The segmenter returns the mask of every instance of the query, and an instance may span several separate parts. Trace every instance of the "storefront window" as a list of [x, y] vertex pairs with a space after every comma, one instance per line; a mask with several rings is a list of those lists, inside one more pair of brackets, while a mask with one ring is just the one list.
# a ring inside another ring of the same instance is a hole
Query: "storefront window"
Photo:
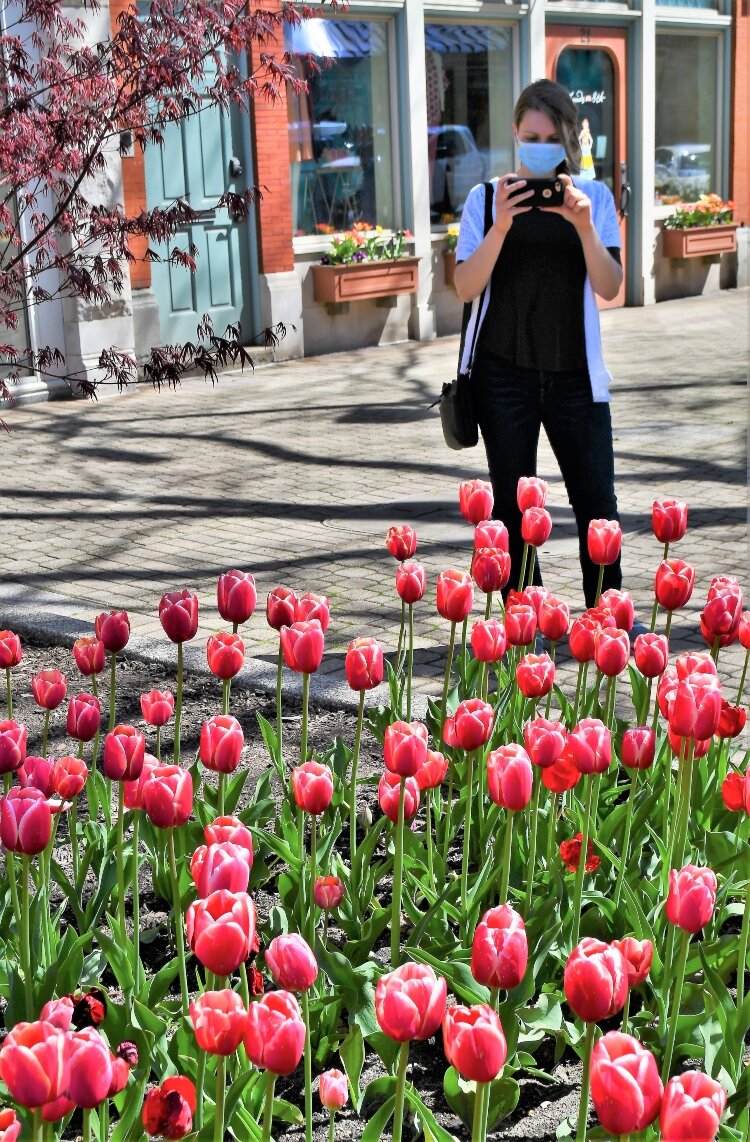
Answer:
[[655, 186], [657, 201], [694, 201], [699, 195], [717, 191], [717, 38], [710, 35], [675, 34], [658, 32], [656, 40], [656, 96], [655, 117], [656, 139], [655, 162]]
[[511, 30], [507, 28], [429, 24], [425, 30], [430, 205], [432, 224], [449, 223], [459, 218], [469, 190], [478, 183], [511, 170], [513, 161], [512, 134], [513, 86]]
[[[289, 140], [292, 181], [293, 229], [295, 235], [319, 234], [352, 227], [356, 222], [392, 228], [396, 222], [394, 214], [392, 147], [386, 22], [375, 21], [320, 19], [313, 18], [285, 31], [285, 46], [295, 57], [297, 72], [308, 80], [308, 91], [299, 95], [288, 89]], [[318, 60], [322, 68], [315, 73], [301, 57], [309, 53]], [[329, 66], [323, 65], [323, 59], [335, 61]]]
[[[19, 356], [4, 359], [0, 354], [0, 371], [6, 374], [10, 367], [27, 354], [29, 350], [29, 336], [27, 307], [20, 301], [14, 300], [9, 307], [15, 315], [17, 323], [15, 327], [0, 326], [0, 343], [11, 346]], [[18, 250], [9, 233], [0, 232], [0, 269]], [[15, 195], [10, 195], [5, 201], [10, 210], [15, 235], [18, 226], [17, 213], [17, 206]]]

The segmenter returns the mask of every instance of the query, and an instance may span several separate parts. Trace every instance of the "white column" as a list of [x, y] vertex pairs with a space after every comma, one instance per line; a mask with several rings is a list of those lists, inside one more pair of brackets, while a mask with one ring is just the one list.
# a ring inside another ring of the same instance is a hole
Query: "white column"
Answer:
[[546, 5], [544, 0], [535, 0], [530, 5], [528, 14], [521, 25], [525, 32], [522, 50], [521, 69], [521, 89], [529, 83], [546, 77], [546, 61], [545, 28]]
[[632, 115], [630, 131], [634, 149], [635, 170], [629, 172], [631, 185], [634, 189], [630, 218], [635, 230], [635, 240], [631, 246], [635, 259], [634, 274], [631, 279], [635, 284], [633, 303], [642, 305], [653, 304], [655, 300], [654, 253], [655, 223], [655, 137], [656, 41], [655, 0], [641, 0], [641, 19], [636, 29], [635, 66], [632, 70], [633, 91], [629, 109]]
[[407, 200], [404, 204], [413, 219], [414, 253], [420, 258], [418, 291], [414, 298], [410, 319], [410, 337], [420, 341], [434, 339], [436, 335], [434, 307], [429, 303], [432, 286], [432, 263], [425, 54], [424, 17], [422, 0], [406, 0], [404, 12], [404, 44], [400, 61], [405, 65], [401, 70], [402, 90], [407, 114], [403, 117], [402, 125], [406, 138], [404, 161], [407, 175], [405, 180]]

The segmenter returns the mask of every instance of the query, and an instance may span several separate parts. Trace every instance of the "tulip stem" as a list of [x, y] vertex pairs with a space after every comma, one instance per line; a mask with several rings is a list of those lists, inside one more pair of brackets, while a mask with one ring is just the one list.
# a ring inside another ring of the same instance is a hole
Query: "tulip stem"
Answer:
[[604, 572], [604, 564], [600, 564], [599, 566], [598, 579], [595, 600], [595, 606], [598, 606], [601, 597], [602, 591]]
[[274, 1089], [277, 1075], [268, 1069], [265, 1076], [265, 1091], [263, 1117], [262, 1142], [271, 1142], [272, 1137], [271, 1132], [273, 1116], [273, 1111]]
[[492, 611], [493, 594], [492, 590], [487, 592], [484, 620], [487, 621], [490, 619]]
[[71, 853], [73, 880], [74, 887], [77, 885], [79, 874], [79, 858], [77, 834], [77, 818], [78, 794], [73, 796], [70, 810], [68, 816], [68, 825], [71, 848]]
[[357, 797], [357, 773], [361, 742], [365, 697], [365, 690], [360, 690], [353, 752], [351, 776], [349, 794], [349, 830], [350, 852], [350, 868], [353, 868], [357, 842], [356, 827]]
[[522, 563], [518, 583], [518, 592], [522, 591], [524, 587], [529, 550], [529, 544], [525, 542], [523, 548]]
[[[313, 1134], [312, 1113], [312, 1056], [308, 991], [301, 991], [301, 1002], [305, 1031], [304, 1060], [305, 1090], [305, 1136], [306, 1142], [312, 1142]], [[315, 819], [313, 817], [313, 829]]]
[[308, 943], [312, 949], [314, 945], [316, 926], [316, 907], [314, 897], [314, 889], [316, 877], [317, 853], [317, 816], [312, 813], [311, 822], [310, 857], [309, 892], [309, 915], [308, 919], [309, 927]]
[[[587, 1022], [586, 1031], [584, 1049], [582, 1087], [576, 1138], [576, 1142], [585, 1142], [589, 1103], [591, 1053], [596, 1026], [595, 1022]], [[582, 858], [581, 864], [585, 863]]]
[[402, 1134], [406, 1079], [408, 1063], [409, 1041], [401, 1043], [398, 1057], [397, 1080], [394, 1111], [394, 1119], [392, 1137], [392, 1142], [401, 1142]]
[[114, 729], [116, 718], [116, 654], [112, 652], [111, 657], [110, 681], [109, 714], [109, 733]]
[[661, 1074], [662, 1082], [666, 1083], [669, 1077], [677, 1029], [682, 992], [690, 937], [690, 932], [680, 929], [680, 944], [677, 964], [671, 1015], [669, 1025], [667, 1043], [663, 1060]]
[[142, 974], [140, 960], [140, 919], [139, 886], [138, 880], [139, 874], [139, 825], [140, 821], [139, 810], [135, 809], [133, 813], [131, 868], [132, 909], [133, 915], [133, 938], [134, 960], [133, 964], [135, 987], [136, 992], [140, 990]]
[[674, 836], [675, 842], [670, 861], [670, 867], [681, 868], [682, 864], [689, 823], [694, 745], [693, 739], [689, 739], [686, 756], [680, 764], [679, 776], [680, 792], [676, 827]]
[[91, 1112], [89, 1108], [84, 1108], [82, 1114], [83, 1114], [82, 1125], [82, 1142], [91, 1142], [91, 1125], [90, 1118]]
[[470, 837], [472, 820], [473, 784], [474, 751], [468, 750], [466, 756], [467, 767], [465, 784], [466, 790], [466, 813], [464, 822], [461, 879], [461, 908], [462, 918], [468, 922], [467, 911], [468, 868], [470, 848]]
[[12, 694], [11, 675], [11, 671], [10, 667], [6, 667], [5, 671], [6, 677], [6, 690], [7, 712], [7, 716], [9, 720], [13, 718]]
[[750, 660], [750, 648], [748, 648], [746, 653], [735, 703], [736, 705], [740, 705], [743, 695], [748, 668], [748, 664]]
[[310, 682], [310, 675], [307, 673], [303, 673], [302, 680], [302, 699], [303, 703], [300, 754], [300, 764], [304, 764], [307, 759], [308, 721], [309, 690]]
[[525, 906], [525, 917], [528, 921], [532, 901], [536, 858], [538, 814], [542, 783], [538, 767], [534, 765], [533, 776], [534, 789], [531, 816], [527, 874], [526, 878], [527, 884]]
[[506, 818], [501, 866], [501, 879], [499, 899], [498, 903], [502, 905], [508, 902], [507, 898], [510, 872], [512, 839], [514, 823], [514, 811], [506, 809]]
[[605, 705], [606, 715], [605, 723], [610, 730], [612, 730], [615, 713], [616, 697], [616, 675], [612, 675], [608, 680], [606, 691]]
[[167, 831], [167, 841], [170, 872], [172, 883], [175, 934], [181, 987], [182, 1011], [184, 1017], [188, 1016], [189, 1008], [184, 943], [182, 911], [176, 862], [174, 840], [174, 830], [170, 827]]
[[437, 892], [437, 888], [434, 871], [433, 842], [432, 829], [432, 789], [426, 790], [426, 831], [427, 853], [427, 864], [429, 881], [433, 892]]
[[328, 1142], [335, 1142], [335, 1115], [333, 1111], [329, 1111], [329, 1121]]
[[622, 1022], [620, 1032], [622, 1034], [626, 1034], [628, 1026], [631, 994], [631, 989], [629, 988], [626, 998], [623, 1010]]
[[750, 938], [750, 880], [748, 880], [745, 899], [745, 903], [739, 945], [737, 975], [737, 1000], [736, 1007], [738, 1012], [743, 1005], [745, 993], [745, 973], [747, 969], [748, 953], [748, 945]]
[[279, 764], [283, 769], [283, 747], [282, 706], [282, 697], [283, 665], [284, 661], [282, 648], [280, 642], [277, 659], [276, 690], [276, 731], [278, 747]]
[[224, 1110], [226, 1087], [226, 1056], [220, 1055], [217, 1060], [216, 1081], [216, 1093], [214, 1123], [214, 1142], [224, 1142]]
[[399, 634], [396, 655], [396, 671], [398, 674], [400, 667], [401, 653], [404, 633], [405, 629], [406, 609], [406, 604], [403, 598], [401, 601], [401, 614]]
[[225, 807], [226, 775], [226, 773], [220, 771], [218, 779], [218, 814], [220, 817], [224, 817]]
[[222, 687], [222, 715], [228, 715], [229, 711], [230, 694], [231, 684], [231, 679], [224, 679]]
[[480, 1082], [476, 1084], [474, 1103], [474, 1108], [472, 1132], [472, 1142], [484, 1142], [486, 1135], [483, 1129], [483, 1120], [484, 1094], [487, 1084]]
[[30, 859], [28, 855], [22, 853], [21, 862], [22, 879], [21, 888], [21, 949], [27, 1021], [31, 1021], [34, 1017], [30, 940], [29, 917], [29, 885]]
[[204, 1091], [206, 1064], [207, 1057], [206, 1052], [198, 1047], [198, 1056], [196, 1080], [196, 1102], [195, 1125], [196, 1131], [200, 1131], [203, 1127]]
[[673, 615], [673, 611], [667, 611], [667, 618], [665, 626], [665, 631], [664, 633], [667, 640], [669, 639]]
[[162, 727], [158, 726], [156, 730], [156, 754], [157, 762], [161, 763], [161, 731]]
[[[392, 900], [391, 935], [391, 970], [399, 966], [400, 956], [400, 940], [403, 856], [404, 803], [405, 799], [406, 779], [402, 776], [400, 780], [398, 818], [396, 828], [395, 849]], [[394, 1132], [394, 1142], [396, 1137]]]
[[[636, 791], [639, 769], [634, 769], [631, 774], [631, 781], [626, 811], [625, 831], [621, 855], [620, 867], [614, 899], [614, 910], [618, 910], [626, 866], [628, 862], [634, 800]], [[585, 855], [582, 849], [581, 858], [585, 862]]]
[[578, 673], [573, 712], [571, 722], [571, 727], [577, 723], [580, 704], [581, 694], [585, 695], [585, 691], [588, 671], [588, 661], [579, 664]]
[[409, 603], [408, 610], [408, 654], [407, 677], [407, 696], [406, 719], [407, 723], [411, 720], [412, 688], [413, 661], [414, 653], [414, 636], [413, 605]]
[[123, 939], [125, 935], [125, 891], [124, 856], [124, 781], [120, 780], [118, 784], [118, 809], [117, 832], [117, 852], [116, 856], [117, 862], [118, 904], [118, 918], [122, 931]]
[[184, 666], [183, 659], [183, 642], [177, 642], [177, 689], [175, 707], [173, 758], [175, 766], [180, 764], [180, 743], [182, 700]]
[[42, 740], [42, 744], [41, 751], [42, 757], [47, 758], [47, 743], [49, 723], [51, 711], [47, 707], [44, 714]]
[[446, 713], [447, 697], [449, 687], [453, 655], [455, 643], [456, 623], [452, 621], [449, 643], [443, 686], [440, 711], [440, 724], [438, 728], [438, 733], [441, 740]]
[[588, 775], [588, 779], [585, 802], [580, 859], [576, 874], [573, 905], [573, 930], [572, 947], [577, 946], [579, 933], [583, 882], [587, 855], [594, 782], [594, 775]]

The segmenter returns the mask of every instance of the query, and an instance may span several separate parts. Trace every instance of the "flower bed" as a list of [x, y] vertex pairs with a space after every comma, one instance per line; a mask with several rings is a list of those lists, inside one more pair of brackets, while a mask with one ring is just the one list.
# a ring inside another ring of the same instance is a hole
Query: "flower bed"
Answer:
[[[0, 633], [0, 665], [7, 667], [9, 718], [0, 725], [0, 761], [7, 790], [0, 811], [7, 877], [2, 932], [6, 1038], [0, 1050], [10, 1138], [69, 1137], [135, 1139], [148, 1135], [255, 1138], [312, 1135], [313, 1074], [335, 1067], [320, 1089], [330, 1113], [348, 1101], [332, 1138], [400, 1136], [404, 1116], [428, 1139], [504, 1137], [525, 1086], [549, 1082], [563, 1056], [584, 1060], [581, 1110], [550, 1133], [585, 1136], [589, 1087], [600, 1123], [589, 1138], [638, 1133], [678, 1138], [681, 1107], [703, 1097], [706, 1137], [739, 1138], [747, 1128], [746, 977], [737, 968], [748, 947], [748, 776], [731, 739], [743, 730], [742, 694], [722, 695], [721, 652], [732, 640], [750, 643], [750, 623], [737, 581], [722, 575], [711, 580], [701, 624], [706, 651], [668, 660], [670, 618], [695, 590], [695, 572], [668, 552], [687, 526], [685, 507], [668, 501], [654, 509], [654, 533], [666, 546], [656, 574], [655, 634], [640, 636], [629, 664], [633, 604], [626, 592], [605, 592], [599, 607], [572, 622], [566, 604], [530, 587], [498, 603], [510, 571], [503, 524], [493, 521], [489, 486], [474, 480], [460, 488], [471, 571], [447, 570], [437, 579], [436, 598], [450, 644], [441, 699], [430, 702], [424, 722], [412, 722], [413, 618], [429, 606], [412, 528], [392, 528], [388, 535], [402, 608], [402, 636], [392, 664], [372, 639], [356, 640], [347, 653], [346, 673], [359, 713], [331, 743], [309, 709], [331, 615], [327, 598], [280, 588], [268, 594], [266, 618], [280, 633], [278, 698], [264, 703], [231, 685], [246, 661], [242, 631], [253, 629], [256, 592], [251, 577], [232, 571], [219, 582], [219, 608], [228, 630], [210, 637], [206, 654], [214, 682], [183, 679], [182, 648], [197, 630], [198, 600], [187, 590], [164, 597], [158, 611], [175, 648], [174, 678], [138, 669], [140, 717], [126, 652], [130, 625], [122, 611], [98, 617], [95, 638], [78, 640], [67, 673], [86, 679], [70, 686], [56, 666], [34, 671], [31, 693], [17, 681], [25, 666], [13, 634]], [[528, 548], [546, 543], [552, 525], [541, 480], [518, 486]], [[602, 568], [617, 557], [621, 538], [616, 522], [592, 522], [590, 555]], [[303, 675], [299, 736], [282, 721], [284, 669]], [[555, 646], [566, 638], [580, 666], [574, 695], [555, 686]], [[390, 700], [376, 707], [366, 696], [385, 674]], [[483, 615], [467, 630], [476, 590], [485, 594]], [[548, 641], [549, 653], [533, 653], [537, 629]], [[42, 1128], [40, 1106], [58, 1125]]]

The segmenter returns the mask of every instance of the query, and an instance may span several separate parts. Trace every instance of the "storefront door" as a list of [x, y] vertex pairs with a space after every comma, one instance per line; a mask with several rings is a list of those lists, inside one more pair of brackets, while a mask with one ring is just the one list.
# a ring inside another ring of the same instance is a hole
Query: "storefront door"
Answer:
[[[612, 191], [618, 211], [622, 241], [622, 261], [625, 268], [627, 241], [627, 219], [631, 196], [627, 165], [626, 96], [626, 29], [553, 25], [546, 28], [547, 74], [567, 88], [579, 109], [580, 138], [583, 157], [581, 174], [605, 182]], [[625, 277], [618, 296], [610, 302], [599, 299], [600, 309], [625, 305]]]

